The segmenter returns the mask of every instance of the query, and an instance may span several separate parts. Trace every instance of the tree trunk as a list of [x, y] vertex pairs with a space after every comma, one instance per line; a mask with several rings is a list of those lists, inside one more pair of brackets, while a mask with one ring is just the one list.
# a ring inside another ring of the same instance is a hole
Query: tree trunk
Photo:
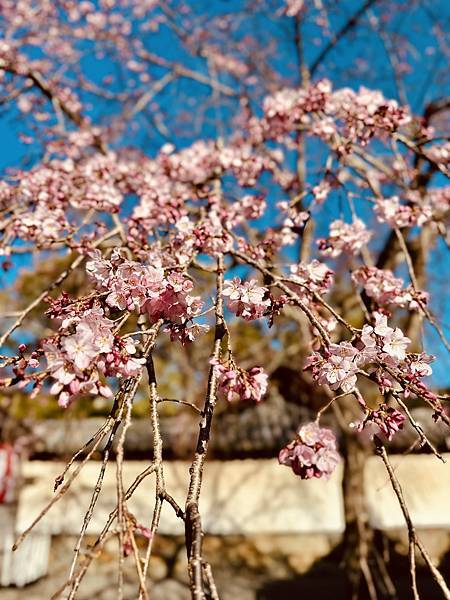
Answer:
[[345, 519], [346, 527], [344, 537], [344, 561], [349, 588], [348, 597], [354, 600], [359, 599], [361, 592], [365, 598], [369, 592], [369, 598], [376, 598], [374, 585], [370, 571], [369, 562], [369, 555], [373, 540], [373, 531], [369, 524], [364, 494], [364, 468], [369, 452], [367, 448], [363, 447], [355, 435], [351, 433], [345, 435], [345, 459], [343, 487]]

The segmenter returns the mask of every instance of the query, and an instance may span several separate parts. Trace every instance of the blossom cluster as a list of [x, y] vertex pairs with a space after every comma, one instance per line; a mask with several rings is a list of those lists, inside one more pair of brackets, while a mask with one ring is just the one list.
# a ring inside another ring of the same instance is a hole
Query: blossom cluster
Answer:
[[[330, 333], [336, 328], [337, 321], [334, 317], [321, 310], [321, 297], [325, 295], [333, 283], [333, 278], [334, 272], [325, 264], [315, 259], [309, 263], [305, 262], [301, 262], [290, 266], [290, 276], [287, 285], [294, 294], [298, 297], [314, 316], [315, 322], [310, 321], [310, 326], [312, 334], [316, 340], [313, 344], [313, 348], [318, 344], [321, 336], [320, 330]], [[294, 298], [291, 302], [295, 303]]]
[[365, 420], [360, 423], [358, 428], [361, 430], [368, 424], [374, 424], [384, 435], [390, 441], [396, 433], [402, 429], [405, 421], [405, 416], [398, 410], [386, 404], [381, 404], [377, 410], [370, 410]]
[[265, 198], [261, 195], [254, 195], [246, 194], [229, 206], [225, 213], [225, 218], [227, 226], [231, 228], [239, 224], [251, 220], [259, 219], [263, 215], [267, 205]]
[[407, 204], [401, 204], [399, 196], [395, 196], [388, 198], [376, 199], [374, 210], [380, 223], [386, 223], [395, 228], [411, 227], [417, 225], [422, 225], [429, 221], [433, 216], [431, 206], [427, 203], [415, 203], [411, 202]]
[[178, 152], [174, 152], [174, 146], [164, 146], [159, 158], [159, 163], [163, 168], [170, 179], [186, 183], [197, 185], [204, 183], [215, 175], [220, 175], [221, 171], [221, 167], [216, 146], [213, 142], [209, 142], [197, 141], [189, 147]]
[[36, 241], [40, 243], [51, 242], [63, 238], [65, 234], [70, 228], [65, 212], [59, 208], [51, 208], [44, 203], [38, 203], [33, 211], [29, 211], [13, 222], [12, 229], [15, 235], [22, 240], [32, 241]]
[[406, 369], [407, 348], [411, 340], [403, 334], [400, 328], [391, 328], [387, 323], [387, 316], [376, 312], [374, 326], [365, 324], [360, 334], [355, 338], [353, 342], [345, 341], [338, 344], [330, 344], [323, 356], [316, 352], [308, 358], [307, 368], [311, 368], [314, 379], [321, 385], [327, 385], [334, 390], [340, 389], [345, 393], [351, 392], [355, 387], [359, 370], [371, 364], [372, 369], [381, 388], [390, 390], [393, 386], [393, 380], [383, 368], [384, 364], [392, 368], [401, 367]]
[[358, 363], [358, 351], [350, 342], [342, 342], [339, 344], [331, 344], [327, 350], [324, 359], [319, 353], [315, 353], [307, 358], [306, 368], [312, 368], [312, 374], [315, 380], [321, 385], [327, 385], [333, 390], [341, 389], [345, 394], [353, 390], [357, 381]]
[[95, 280], [98, 289], [107, 291], [106, 302], [109, 307], [121, 310], [134, 310], [147, 314], [152, 325], [161, 319], [166, 322], [173, 338], [177, 338], [184, 343], [191, 340], [203, 330], [202, 326], [192, 324], [192, 320], [200, 314], [203, 304], [200, 297], [190, 295], [194, 283], [180, 272], [173, 272], [166, 274], [164, 269], [159, 265], [147, 265], [126, 259], [120, 250], [115, 249], [109, 260], [102, 257], [100, 251], [95, 251], [86, 266], [88, 274]]
[[291, 278], [293, 282], [301, 287], [295, 285], [290, 287], [295, 288], [302, 295], [309, 292], [314, 292], [319, 294], [323, 294], [329, 289], [333, 282], [333, 271], [325, 264], [315, 259], [309, 263], [300, 262], [300, 263], [290, 266]]
[[324, 239], [320, 239], [317, 241], [319, 249], [322, 253], [331, 257], [335, 258], [339, 256], [344, 252], [355, 255], [370, 241], [372, 234], [366, 227], [364, 223], [360, 219], [356, 219], [350, 224], [346, 223], [341, 220], [335, 220], [330, 225], [330, 233], [328, 238]]
[[11, 221], [9, 235], [25, 240], [30, 240], [43, 245], [63, 237], [73, 230], [68, 217], [75, 208], [85, 210], [92, 209], [112, 213], [117, 212], [123, 199], [123, 193], [128, 190], [119, 184], [120, 174], [117, 158], [112, 152], [106, 155], [96, 154], [80, 160], [75, 160], [69, 156], [64, 159], [54, 159], [37, 166], [28, 172], [20, 172], [15, 175], [11, 184], [4, 184], [1, 191], [2, 203], [11, 207], [16, 206], [20, 209]]
[[188, 184], [174, 179], [166, 171], [163, 158], [166, 154], [161, 151], [160, 160], [146, 160], [144, 164], [140, 162], [128, 161], [126, 164], [122, 163], [121, 174], [123, 179], [126, 183], [128, 189], [139, 197], [139, 201], [133, 210], [128, 229], [129, 233], [132, 237], [145, 242], [150, 234], [159, 226], [165, 226], [173, 224], [186, 215], [185, 204], [191, 196], [191, 191]]
[[[221, 204], [214, 194], [208, 193], [208, 209], [201, 219], [188, 219], [188, 203], [205, 204], [205, 185], [226, 173], [233, 175], [241, 186], [253, 186], [264, 170], [271, 170], [281, 182], [283, 172], [275, 166], [282, 158], [282, 151], [272, 150], [262, 153], [248, 143], [240, 139], [220, 148], [211, 142], [198, 142], [176, 153], [173, 146], [166, 144], [155, 159], [149, 159], [135, 154], [119, 156], [112, 152], [85, 157], [81, 153], [79, 134], [71, 146], [59, 147], [54, 144], [55, 153], [67, 155], [65, 159], [54, 159], [26, 173], [18, 173], [14, 184], [3, 183], [0, 192], [0, 204], [5, 207], [18, 206], [17, 218], [14, 214], [6, 230], [8, 240], [17, 237], [45, 245], [64, 238], [72, 238], [78, 224], [75, 217], [71, 223], [69, 216], [77, 216], [71, 209], [82, 210], [92, 209], [113, 213], [120, 211], [124, 197], [131, 194], [138, 198], [130, 218], [122, 218], [123, 228], [129, 238], [131, 247], [137, 250], [148, 247], [150, 240], [159, 243], [161, 232], [170, 235], [169, 242], [176, 238], [176, 253], [168, 242], [163, 262], [183, 266], [197, 251], [214, 256], [231, 248], [232, 239], [226, 229], [235, 227], [249, 219], [258, 219], [263, 215], [267, 205], [262, 196], [245, 194], [240, 200]], [[273, 232], [273, 242], [278, 248], [297, 239], [295, 229], [301, 227], [303, 216], [293, 210], [286, 219], [282, 234]]]
[[363, 146], [374, 136], [378, 133], [390, 133], [395, 131], [400, 127], [409, 123], [411, 118], [406, 108], [400, 107], [395, 100], [387, 100], [380, 91], [376, 91], [361, 87], [357, 92], [349, 88], [344, 88], [334, 92], [327, 107], [327, 113], [344, 122], [343, 135], [351, 141], [357, 141]]
[[187, 184], [200, 185], [205, 183], [214, 178], [222, 175], [225, 170], [234, 174], [240, 185], [245, 186], [251, 186], [255, 184], [257, 179], [264, 169], [272, 169], [276, 163], [270, 154], [262, 155], [256, 152], [251, 144], [238, 140], [220, 148], [212, 142], [197, 141], [189, 147], [176, 152], [172, 146], [164, 147], [157, 161], [162, 170], [171, 180]]
[[329, 429], [320, 427], [314, 422], [305, 425], [300, 428], [295, 439], [280, 451], [278, 459], [280, 464], [290, 467], [294, 473], [303, 479], [318, 478], [324, 477], [328, 479], [332, 474], [340, 460], [336, 447], [336, 438], [333, 432]]
[[331, 191], [332, 187], [331, 182], [326, 179], [324, 179], [316, 185], [312, 187], [311, 191], [314, 198], [315, 204], [323, 204], [326, 199]]
[[227, 307], [237, 316], [241, 316], [246, 320], [253, 320], [263, 317], [266, 313], [270, 306], [269, 291], [266, 287], [259, 286], [257, 281], [253, 279], [243, 282], [238, 276], [231, 280], [227, 280], [224, 285], [223, 291], [223, 295], [228, 298]]
[[218, 390], [226, 397], [228, 401], [232, 401], [236, 397], [242, 400], [250, 400], [258, 402], [262, 399], [267, 390], [268, 382], [268, 376], [261, 367], [254, 367], [247, 371], [236, 366], [234, 362], [230, 360], [226, 363], [216, 360], [212, 360], [211, 363], [215, 371], [218, 381]]
[[240, 186], [254, 186], [258, 178], [265, 169], [268, 170], [274, 167], [274, 161], [269, 155], [261, 155], [255, 152], [251, 144], [245, 143], [235, 143], [224, 147], [218, 151], [218, 160], [223, 170], [228, 171], [234, 174]]
[[276, 139], [282, 141], [285, 136], [310, 122], [310, 113], [317, 113], [324, 110], [331, 93], [331, 83], [326, 80], [322, 80], [309, 86], [305, 89], [284, 88], [265, 98], [263, 105], [264, 117], [260, 120], [252, 123], [252, 132], [254, 139]]
[[135, 342], [129, 338], [123, 339], [114, 334], [114, 322], [105, 317], [102, 308], [95, 307], [75, 316], [71, 316], [63, 320], [58, 336], [44, 341], [42, 347], [47, 363], [49, 373], [54, 382], [50, 390], [52, 394], [57, 395], [60, 406], [67, 406], [72, 399], [81, 394], [92, 394], [111, 398], [112, 392], [105, 380], [106, 377], [133, 377], [141, 372], [143, 359], [135, 357], [136, 351]]
[[415, 290], [411, 284], [404, 289], [402, 279], [395, 277], [391, 270], [364, 266], [352, 272], [352, 278], [355, 283], [362, 286], [367, 296], [373, 299], [379, 307], [385, 307], [392, 306], [403, 307], [407, 306], [411, 310], [417, 310], [422, 306], [427, 304], [428, 296], [426, 292]]
[[230, 251], [233, 246], [233, 239], [223, 226], [219, 212], [212, 206], [207, 216], [192, 230], [193, 247], [195, 251], [205, 253], [214, 257], [220, 254]]
[[251, 121], [250, 131], [255, 141], [266, 139], [274, 139], [287, 142], [286, 136], [300, 129], [309, 129], [312, 134], [319, 136], [327, 142], [331, 142], [340, 136], [344, 139], [338, 148], [343, 153], [348, 151], [348, 145], [356, 142], [364, 146], [374, 136], [393, 132], [410, 122], [411, 117], [405, 108], [399, 106], [395, 100], [387, 100], [380, 92], [361, 87], [357, 92], [348, 87], [333, 92], [330, 81], [324, 79], [311, 84], [305, 89], [285, 88], [266, 98], [263, 105], [264, 115], [262, 119]]

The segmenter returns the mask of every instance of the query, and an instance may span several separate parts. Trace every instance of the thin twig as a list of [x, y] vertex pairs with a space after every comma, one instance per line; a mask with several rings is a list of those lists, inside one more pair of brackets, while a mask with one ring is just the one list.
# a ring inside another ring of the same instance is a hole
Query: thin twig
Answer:
[[377, 454], [381, 457], [388, 473], [393, 489], [396, 495], [407, 526], [410, 551], [409, 553], [411, 580], [412, 589], [415, 594], [415, 598], [418, 598], [416, 580], [416, 570], [414, 552], [414, 546], [417, 546], [433, 578], [441, 589], [443, 595], [446, 600], [450, 600], [450, 591], [446, 584], [444, 579], [439, 571], [432, 561], [427, 551], [418, 537], [410, 516], [403, 494], [401, 487], [390, 462], [384, 445], [378, 437], [374, 435], [374, 440]]
[[421, 445], [427, 445], [438, 459], [445, 463], [445, 460], [425, 434], [423, 429], [419, 423], [415, 420], [408, 408], [405, 402], [404, 403], [399, 394], [393, 392], [394, 397], [398, 403], [402, 408], [406, 414], [413, 428], [415, 429], [419, 436], [421, 441]]
[[[65, 281], [70, 274], [82, 263], [86, 256], [80, 255], [59, 275], [57, 279], [50, 284], [43, 292], [24, 309], [20, 313], [19, 317], [17, 319], [0, 338], [0, 349], [4, 344], [5, 342], [16, 329], [21, 326], [23, 322], [30, 312], [40, 304], [49, 294], [52, 291]], [[116, 227], [94, 244], [94, 247], [97, 247], [109, 238], [119, 233]]]
[[34, 520], [17, 539], [13, 546], [13, 550], [16, 550], [41, 519], [45, 516], [54, 504], [61, 499], [61, 498], [69, 489], [72, 483], [77, 477], [82, 469], [92, 456], [111, 428], [112, 422], [109, 427], [104, 430], [98, 438], [89, 452], [83, 460], [79, 463], [74, 471], [70, 476], [67, 481], [57, 492]]
[[[77, 573], [72, 578], [65, 582], [63, 586], [53, 594], [50, 600], [56, 600], [68, 585], [73, 585], [78, 588], [91, 563], [94, 559], [101, 551], [107, 539], [107, 536], [110, 528], [117, 516], [118, 510], [117, 506], [110, 514], [107, 521], [97, 539], [90, 549], [90, 551], [85, 554], [83, 562]], [[130, 499], [143, 480], [155, 471], [155, 465], [151, 464], [145, 470], [138, 475], [128, 489], [125, 495], [126, 500]]]

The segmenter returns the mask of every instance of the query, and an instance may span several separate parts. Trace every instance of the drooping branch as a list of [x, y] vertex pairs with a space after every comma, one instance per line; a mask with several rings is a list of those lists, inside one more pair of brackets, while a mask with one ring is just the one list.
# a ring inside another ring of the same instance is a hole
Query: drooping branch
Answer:
[[379, 438], [375, 435], [374, 439], [376, 451], [383, 461], [387, 471], [392, 486], [404, 517], [408, 532], [409, 544], [409, 557], [410, 563], [411, 583], [415, 599], [419, 598], [417, 589], [415, 557], [414, 552], [416, 546], [421, 554], [433, 578], [441, 589], [443, 596], [446, 600], [450, 600], [450, 591], [442, 575], [431, 559], [426, 549], [418, 536], [405, 501], [401, 487], [394, 470], [389, 460], [385, 447]]
[[[185, 526], [191, 593], [193, 600], [203, 600], [205, 597], [203, 577], [202, 573], [203, 567], [202, 542], [203, 531], [199, 509], [199, 503], [205, 460], [211, 433], [211, 428], [216, 401], [217, 385], [217, 373], [215, 365], [210, 365], [207, 390], [202, 416], [199, 427], [199, 431], [195, 455], [190, 468], [190, 478], [185, 510], [186, 519]], [[217, 258], [216, 283], [215, 318], [216, 322], [212, 358], [215, 362], [220, 359], [222, 342], [226, 333], [223, 311], [223, 301], [222, 297], [224, 268], [223, 255]]]

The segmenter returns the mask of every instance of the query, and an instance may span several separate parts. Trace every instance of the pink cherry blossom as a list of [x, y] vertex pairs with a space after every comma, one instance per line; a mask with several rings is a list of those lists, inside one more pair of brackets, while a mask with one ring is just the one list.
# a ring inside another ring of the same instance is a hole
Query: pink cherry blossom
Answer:
[[97, 352], [93, 346], [92, 340], [85, 336], [72, 335], [67, 337], [63, 341], [62, 346], [69, 360], [80, 370], [86, 369], [90, 364], [92, 360], [97, 354]]
[[432, 217], [432, 210], [430, 205], [426, 203], [420, 203], [400, 204], [400, 198], [394, 195], [394, 197], [382, 199], [377, 199], [375, 205], [375, 212], [379, 221], [388, 224], [392, 227], [396, 227], [400, 228], [407, 227], [411, 227], [417, 225], [422, 225], [429, 221]]
[[193, 326], [193, 319], [200, 314], [203, 304], [200, 297], [191, 295], [193, 287], [191, 280], [175, 270], [167, 275], [162, 267], [153, 265], [147, 265], [126, 259], [120, 252], [114, 252], [110, 261], [102, 259], [97, 252], [87, 264], [87, 272], [95, 280], [98, 289], [110, 291], [105, 300], [110, 307], [122, 310], [137, 311], [148, 315], [152, 324], [161, 319], [167, 322], [172, 339], [178, 339], [184, 343], [191, 341], [203, 331], [207, 330], [205, 326]]
[[357, 357], [358, 353], [357, 349], [347, 342], [343, 342], [340, 344], [331, 344], [325, 359], [318, 353], [311, 355], [308, 359], [306, 368], [311, 368], [314, 379], [321, 385], [327, 385], [333, 390], [337, 390], [341, 388], [343, 392], [348, 393], [353, 389], [357, 381], [358, 362]]
[[232, 55], [222, 53], [219, 48], [209, 45], [204, 48], [204, 52], [215, 67], [219, 70], [226, 71], [238, 78], [245, 77], [248, 73], [249, 69], [245, 63]]
[[430, 364], [435, 358], [434, 356], [428, 355], [425, 353], [421, 353], [419, 354], [412, 354], [408, 356], [406, 362], [408, 369], [411, 374], [413, 378], [418, 379], [416, 378], [426, 377], [432, 374], [432, 368]]
[[231, 280], [227, 280], [224, 285], [223, 295], [228, 298], [227, 307], [238, 316], [242, 316], [245, 320], [254, 320], [262, 317], [270, 306], [270, 300], [266, 297], [269, 291], [267, 288], [259, 286], [257, 281], [252, 279], [243, 283], [239, 277], [236, 277]]
[[394, 358], [399, 361], [405, 359], [406, 355], [406, 349], [411, 341], [408, 337], [404, 335], [402, 331], [398, 327], [396, 329], [384, 336], [383, 345], [382, 350], [388, 355]]
[[321, 437], [321, 429], [316, 423], [312, 422], [302, 426], [298, 431], [298, 435], [304, 444], [311, 446], [313, 446], [320, 441]]
[[321, 204], [325, 201], [329, 194], [332, 188], [331, 184], [328, 180], [324, 180], [312, 188], [312, 192], [314, 199], [316, 203]]
[[213, 360], [211, 362], [218, 378], [218, 388], [221, 393], [225, 395], [228, 401], [232, 401], [236, 397], [242, 400], [250, 400], [258, 402], [262, 399], [267, 390], [268, 382], [268, 376], [261, 367], [254, 367], [247, 371], [239, 368], [231, 361], [225, 363]]
[[[304, 286], [305, 286], [306, 290], [313, 291], [322, 294], [332, 285], [333, 279], [333, 271], [324, 263], [314, 259], [311, 263], [299, 263], [296, 265], [291, 265], [290, 270], [292, 275], [291, 280]], [[298, 290], [301, 295], [305, 294], [305, 288]]]
[[285, 0], [286, 2], [286, 15], [292, 17], [296, 15], [303, 9], [304, 1], [305, 0]]
[[134, 357], [136, 350], [134, 341], [127, 338], [123, 340], [113, 334], [114, 323], [104, 316], [102, 309], [92, 308], [64, 321], [59, 336], [44, 343], [42, 347], [48, 366], [49, 371], [54, 382], [50, 390], [52, 394], [58, 395], [60, 405], [67, 406], [74, 397], [80, 394], [102, 395], [109, 398], [113, 394], [105, 381], [105, 377], [130, 377], [138, 375], [142, 369], [143, 359]]
[[398, 306], [400, 307], [407, 306], [412, 310], [417, 310], [422, 306], [426, 305], [428, 300], [428, 295], [424, 292], [415, 289], [411, 286], [403, 287], [404, 283], [402, 279], [395, 277], [392, 271], [379, 269], [375, 267], [368, 267], [364, 266], [352, 272], [352, 280], [359, 285], [363, 286], [364, 290], [369, 297], [374, 299], [378, 306]]
[[318, 478], [322, 477], [329, 478], [334, 471], [340, 460], [339, 454], [336, 449], [336, 439], [334, 434], [331, 430], [319, 427], [316, 423], [309, 423], [300, 428], [296, 438], [280, 451], [278, 459], [280, 464], [288, 466], [298, 475], [303, 479]]
[[[436, 99], [417, 115], [376, 89], [354, 86], [355, 80], [379, 81], [378, 60], [370, 64], [357, 49], [366, 34], [396, 33], [397, 10], [384, 10], [381, 3], [352, 17], [340, 3], [320, 0], [245, 1], [205, 12], [206, 3], [147, 0], [54, 1], [50, 0], [2, 0], [0, 12], [0, 103], [7, 122], [14, 122], [18, 140], [26, 144], [19, 168], [6, 170], [0, 184], [0, 253], [2, 269], [15, 279], [22, 265], [44, 264], [33, 300], [29, 275], [21, 276], [15, 289], [1, 325], [0, 387], [14, 386], [37, 400], [48, 389], [65, 408], [80, 397], [102, 397], [121, 409], [131, 402], [152, 347], [167, 369], [156, 362], [159, 395], [165, 394], [164, 372], [171, 372], [173, 351], [193, 376], [191, 404], [200, 405], [204, 387], [229, 400], [261, 402], [268, 390], [268, 376], [261, 366], [241, 368], [233, 360], [234, 336], [248, 328], [249, 356], [263, 350], [273, 368], [291, 361], [294, 369], [306, 354], [314, 385], [323, 385], [330, 399], [343, 395], [366, 415], [361, 427], [372, 427], [389, 439], [401, 428], [406, 416], [386, 403], [404, 398], [422, 399], [435, 410], [435, 418], [447, 418], [439, 396], [427, 387], [433, 356], [409, 351], [422, 341], [413, 326], [403, 331], [397, 324], [426, 319], [444, 339], [445, 329], [427, 307], [428, 294], [416, 288], [445, 249], [450, 202], [450, 187], [442, 184], [449, 168], [450, 146], [442, 127], [448, 106]], [[339, 460], [334, 433], [316, 423], [305, 423], [281, 452], [278, 460], [304, 479], [330, 476]], [[437, 51], [442, 33], [437, 22], [430, 37], [416, 32], [408, 45], [408, 27], [395, 37], [394, 71], [408, 97], [409, 48], [438, 41], [424, 52]], [[214, 401], [208, 393], [204, 410], [199, 416], [202, 443], [207, 440]], [[353, 61], [344, 60], [342, 35], [350, 28], [356, 43]], [[124, 552], [132, 552], [132, 530], [151, 535], [128, 514], [131, 530], [125, 533]], [[194, 343], [212, 324], [216, 331], [192, 350], [171, 347], [171, 342]], [[382, 401], [374, 411], [363, 396], [367, 388], [370, 402], [377, 386]], [[350, 87], [334, 87], [330, 80], [318, 78], [328, 70], [336, 81], [347, 80]], [[409, 18], [420, 3], [399, 7]], [[248, 322], [264, 318], [264, 322], [235, 324], [237, 316]], [[207, 364], [211, 341], [216, 359]], [[223, 285], [224, 312], [217, 296]], [[34, 323], [40, 313], [51, 321]], [[336, 273], [324, 262], [332, 257]], [[169, 34], [171, 44], [158, 43]], [[252, 34], [256, 22], [262, 35]], [[252, 344], [258, 336], [267, 344]], [[7, 306], [10, 291], [1, 297]], [[37, 339], [43, 329], [48, 339]]]
[[358, 430], [361, 431], [369, 424], [375, 425], [384, 436], [389, 440], [391, 440], [397, 432], [403, 428], [405, 417], [401, 412], [396, 409], [385, 404], [381, 404], [377, 410], [371, 410], [367, 416], [362, 422], [358, 424]]
[[424, 152], [429, 159], [442, 166], [448, 168], [450, 164], [450, 142], [448, 141], [441, 144], [435, 144], [432, 146], [425, 148]]
[[366, 229], [365, 224], [359, 219], [355, 219], [352, 224], [347, 224], [340, 220], [333, 221], [330, 225], [330, 234], [328, 238], [324, 239], [319, 239], [317, 243], [320, 250], [323, 254], [336, 258], [345, 252], [351, 255], [355, 255], [371, 240], [372, 233]]

